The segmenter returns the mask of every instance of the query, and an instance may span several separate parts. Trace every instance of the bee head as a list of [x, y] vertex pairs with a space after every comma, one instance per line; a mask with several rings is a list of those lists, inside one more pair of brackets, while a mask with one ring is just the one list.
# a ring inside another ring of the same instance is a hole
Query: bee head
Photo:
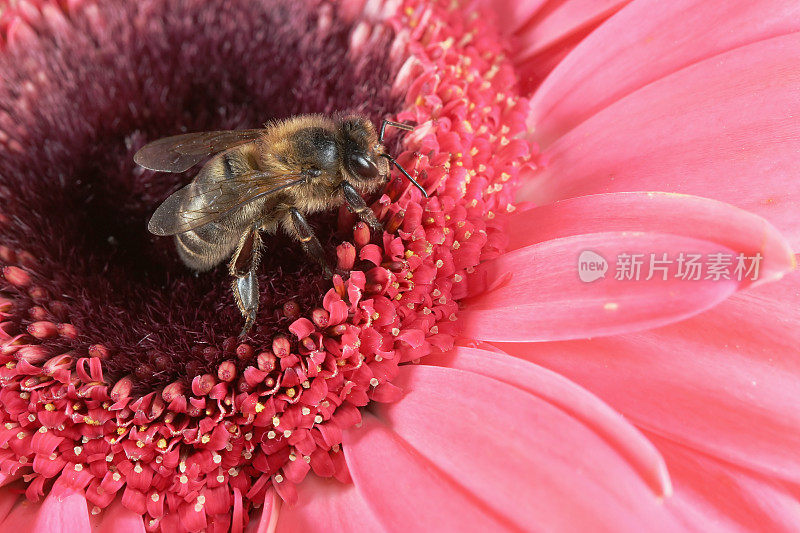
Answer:
[[383, 151], [383, 147], [379, 141], [378, 136], [373, 125], [368, 119], [358, 116], [351, 116], [342, 119], [340, 126], [343, 142], [343, 159], [348, 172], [355, 180], [354, 186], [374, 185], [384, 182], [389, 174], [389, 162], [380, 156]]

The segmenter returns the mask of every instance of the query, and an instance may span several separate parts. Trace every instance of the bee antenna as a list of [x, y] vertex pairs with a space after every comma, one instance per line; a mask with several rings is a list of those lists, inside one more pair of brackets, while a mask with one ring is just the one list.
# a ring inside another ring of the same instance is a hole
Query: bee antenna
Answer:
[[413, 126], [407, 124], [395, 122], [387, 120], [384, 120], [381, 126], [379, 136], [379, 142], [383, 143], [385, 130], [387, 126], [391, 126], [407, 131], [413, 131]]
[[393, 157], [385, 153], [379, 155], [386, 158], [392, 164], [397, 167], [410, 182], [420, 190], [425, 198], [428, 198], [429, 196], [426, 190], [405, 170]]

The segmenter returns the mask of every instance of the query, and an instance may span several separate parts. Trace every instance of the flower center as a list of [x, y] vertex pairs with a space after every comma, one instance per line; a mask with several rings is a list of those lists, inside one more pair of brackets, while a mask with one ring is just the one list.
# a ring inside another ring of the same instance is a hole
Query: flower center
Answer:
[[[158, 524], [169, 507], [189, 530], [203, 529], [207, 516], [228, 515], [231, 507], [261, 500], [271, 486], [287, 501], [307, 472], [349, 480], [340, 446], [342, 433], [360, 420], [360, 409], [372, 401], [397, 401], [402, 392], [390, 383], [400, 365], [452, 345], [457, 326], [458, 300], [468, 294], [467, 279], [474, 266], [503, 246], [494, 215], [508, 208], [510, 189], [530, 149], [518, 136], [524, 129], [524, 100], [514, 96], [514, 73], [481, 15], [452, 6], [428, 6], [411, 0], [386, 20], [355, 20], [332, 7], [281, 1], [255, 6], [192, 4], [110, 2], [82, 7], [67, 18], [61, 11], [44, 7], [39, 18], [27, 12], [29, 31], [19, 24], [0, 60], [0, 163], [3, 173], [0, 219], [0, 400], [4, 416], [0, 430], [0, 465], [6, 473], [26, 475], [28, 497], [39, 498], [58, 475], [86, 491], [87, 500], [101, 509], [123, 491], [123, 503]], [[416, 131], [390, 141], [388, 149], [432, 195], [426, 200], [397, 177], [372, 204], [387, 232], [376, 236], [343, 209], [311, 218], [331, 262], [350, 274], [329, 281], [287, 236], [270, 237], [258, 272], [262, 295], [257, 323], [245, 344], [235, 338], [243, 322], [229, 291], [229, 279], [224, 267], [196, 276], [180, 263], [172, 241], [146, 233], [146, 222], [158, 203], [193, 176], [157, 174], [134, 167], [132, 154], [148, 141], [181, 132], [258, 126], [268, 119], [336, 110], [417, 123]]]
[[[133, 373], [138, 391], [149, 391], [211, 371], [230, 358], [242, 320], [230, 293], [230, 282], [224, 267], [197, 276], [179, 261], [172, 239], [156, 237], [145, 231], [147, 219], [169, 192], [189, 181], [197, 169], [181, 174], [153, 173], [134, 166], [132, 154], [147, 141], [180, 132], [252, 127], [297, 114], [354, 110], [378, 119], [397, 111], [400, 105], [387, 82], [400, 66], [387, 59], [393, 35], [385, 28], [372, 28], [368, 43], [351, 47], [353, 24], [340, 19], [336, 11], [283, 1], [253, 11], [217, 5], [198, 5], [189, 12], [170, 3], [159, 3], [146, 10], [124, 2], [87, 7], [87, 14], [70, 19], [69, 38], [54, 34], [50, 20], [38, 20], [38, 39], [0, 59], [9, 79], [0, 88], [7, 109], [3, 125], [13, 149], [2, 153], [5, 178], [4, 213], [10, 220], [3, 232], [3, 245], [23, 257], [35, 257], [34, 281], [44, 300], [27, 294], [15, 305], [26, 308], [43, 307], [41, 317], [57, 323], [68, 321], [77, 330], [76, 342], [63, 342], [57, 351], [65, 351], [89, 342], [103, 345], [105, 378], [112, 382]], [[256, 343], [267, 342], [301, 314], [315, 309], [329, 284], [293, 241], [279, 235], [269, 240], [259, 273], [262, 296], [258, 323], [250, 338]], [[335, 211], [311, 219], [333, 263], [335, 247], [352, 235], [351, 228], [339, 227]]]

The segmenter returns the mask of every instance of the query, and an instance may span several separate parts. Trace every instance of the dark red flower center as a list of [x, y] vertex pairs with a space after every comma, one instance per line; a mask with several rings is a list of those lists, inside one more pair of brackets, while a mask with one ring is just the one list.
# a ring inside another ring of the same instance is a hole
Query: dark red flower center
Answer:
[[[170, 191], [189, 181], [196, 169], [180, 175], [155, 173], [136, 167], [131, 156], [144, 142], [180, 132], [258, 127], [268, 121], [310, 112], [359, 111], [378, 120], [399, 110], [399, 99], [391, 95], [391, 82], [399, 65], [388, 59], [393, 34], [382, 27], [360, 49], [349, 46], [353, 27], [333, 10], [285, 0], [246, 9], [214, 3], [155, 3], [144, 8], [130, 3], [105, 3], [87, 8], [90, 16], [75, 14], [66, 28], [54, 28], [45, 17], [37, 22], [37, 39], [18, 44], [0, 58], [4, 81], [0, 86], [0, 128], [8, 137], [0, 157], [3, 173], [3, 246], [34, 262], [36, 293], [17, 295], [15, 306], [43, 311], [14, 325], [21, 330], [38, 321], [68, 322], [77, 329], [75, 337], [50, 342], [54, 349], [67, 351], [89, 342], [103, 344], [105, 377], [111, 382], [133, 373], [138, 391], [156, 390], [170, 383], [210, 372], [233, 356], [242, 319], [230, 295], [228, 274], [223, 267], [197, 276], [180, 262], [171, 239], [155, 237], [145, 230], [147, 218]], [[251, 338], [256, 343], [266, 343], [298, 317], [300, 312], [317, 307], [329, 283], [293, 242], [280, 235], [270, 239], [259, 273], [263, 291], [258, 323]], [[352, 229], [338, 223], [335, 211], [312, 219], [333, 264], [336, 246], [352, 236]]]
[[[145, 516], [149, 528], [201, 530], [213, 519], [262, 501], [270, 486], [287, 501], [308, 471], [345, 481], [350, 479], [341, 449], [342, 433], [360, 421], [360, 409], [372, 401], [397, 401], [402, 392], [390, 383], [400, 365], [453, 344], [459, 300], [468, 294], [467, 277], [479, 262], [498, 253], [504, 239], [494, 215], [509, 208], [510, 190], [530, 150], [524, 139], [525, 104], [514, 92], [515, 76], [494, 35], [478, 12], [409, 1], [396, 13], [350, 15], [327, 3], [124, 2], [110, 1], [64, 10], [49, 5], [0, 20], [0, 33], [9, 43], [0, 56], [0, 261], [3, 275], [0, 279], [0, 472], [24, 476], [28, 498], [38, 499], [59, 479], [82, 490], [97, 512], [121, 493], [123, 505]], [[350, 274], [329, 281], [286, 236], [270, 238], [259, 271], [262, 299], [256, 324], [245, 344], [235, 338], [242, 324], [224, 267], [196, 276], [182, 265], [171, 240], [148, 234], [145, 224], [158, 203], [193, 176], [158, 174], [135, 167], [132, 156], [145, 142], [186, 131], [256, 127], [268, 120], [306, 113], [359, 112], [377, 122], [386, 117], [418, 124], [404, 139], [390, 138], [389, 149], [432, 195], [427, 200], [397, 176], [371, 204], [387, 232], [376, 236], [344, 210], [311, 218], [331, 262]]]

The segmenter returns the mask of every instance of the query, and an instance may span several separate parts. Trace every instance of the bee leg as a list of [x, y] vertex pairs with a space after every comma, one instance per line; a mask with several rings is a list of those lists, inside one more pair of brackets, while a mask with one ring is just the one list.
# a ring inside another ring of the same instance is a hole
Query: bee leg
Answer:
[[365, 201], [350, 183], [343, 181], [341, 186], [343, 191], [345, 200], [358, 217], [367, 224], [375, 232], [382, 234], [383, 230], [383, 226], [377, 219], [373, 211], [367, 206]]
[[308, 223], [301, 213], [295, 208], [290, 208], [291, 224], [290, 232], [300, 243], [305, 253], [319, 263], [323, 270], [324, 274], [327, 278], [332, 278], [333, 274], [324, 255], [324, 251], [321, 244]]
[[239, 338], [244, 337], [253, 325], [257, 314], [259, 299], [258, 281], [256, 275], [256, 271], [260, 262], [261, 241], [258, 229], [255, 225], [243, 235], [229, 265], [229, 272], [233, 277], [232, 290], [236, 303], [246, 321]]

